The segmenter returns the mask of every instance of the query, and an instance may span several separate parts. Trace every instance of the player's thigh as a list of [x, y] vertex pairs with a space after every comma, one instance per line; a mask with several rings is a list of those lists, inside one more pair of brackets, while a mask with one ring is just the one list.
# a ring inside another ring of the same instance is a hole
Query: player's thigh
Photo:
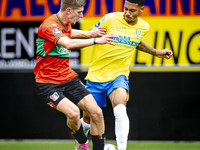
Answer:
[[61, 112], [65, 114], [68, 118], [79, 118], [80, 116], [80, 111], [79, 109], [75, 104], [65, 97], [65, 98], [62, 99], [57, 105], [56, 109]]
[[50, 106], [55, 109], [56, 109], [58, 103], [64, 98], [66, 97], [63, 95], [64, 87], [59, 85], [60, 84], [44, 83], [36, 83], [36, 91], [41, 100], [42, 100]]
[[109, 97], [109, 98], [111, 101], [113, 108], [117, 105], [119, 104], [123, 104], [126, 105], [128, 98], [129, 86], [129, 82], [127, 78], [125, 77], [127, 76], [122, 75], [118, 77], [112, 81], [112, 85], [108, 90], [107, 94]]
[[86, 96], [92, 93], [85, 87], [85, 86], [77, 76], [76, 78], [74, 78], [70, 81], [67, 83], [66, 83], [64, 92], [63, 93], [65, 96], [66, 97], [76, 105], [78, 104], [80, 100], [81, 100]]
[[102, 115], [102, 111], [101, 109], [97, 104], [93, 96], [91, 95], [93, 94], [90, 94], [86, 96], [81, 100], [80, 100], [78, 104], [77, 104], [79, 108], [80, 108], [86, 112], [91, 117], [97, 115]]
[[124, 104], [126, 107], [128, 97], [128, 93], [127, 90], [121, 87], [113, 89], [113, 91], [109, 94], [109, 98], [113, 107], [113, 109], [116, 105], [120, 104]]

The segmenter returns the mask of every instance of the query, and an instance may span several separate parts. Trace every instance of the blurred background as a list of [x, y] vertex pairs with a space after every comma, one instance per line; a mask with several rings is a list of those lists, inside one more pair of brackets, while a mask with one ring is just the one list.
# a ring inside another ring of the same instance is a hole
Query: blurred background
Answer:
[[[175, 55], [169, 60], [164, 60], [142, 52], [136, 51], [133, 56], [130, 69], [130, 99], [127, 106], [127, 109], [131, 124], [130, 127], [129, 140], [149, 140], [200, 141], [200, 113], [199, 109], [200, 103], [200, 0], [146, 0], [144, 12], [140, 17], [150, 24], [150, 31], [142, 40], [147, 44], [159, 50], [165, 48], [171, 49]], [[72, 138], [66, 125], [66, 117], [62, 114], [52, 109], [39, 99], [35, 91], [35, 87], [33, 70], [36, 62], [35, 58], [37, 33], [41, 22], [52, 14], [57, 13], [60, 7], [60, 0], [0, 0], [0, 103], [0, 139], [70, 139]], [[84, 8], [84, 18], [73, 27], [76, 29], [88, 30], [100, 20], [106, 13], [123, 11], [123, 6], [124, 0], [86, 0], [87, 2]], [[70, 52], [70, 65], [79, 74], [79, 78], [85, 83], [84, 79], [87, 73], [87, 69], [92, 59], [92, 46]], [[103, 109], [106, 123], [106, 135], [107, 139], [115, 139], [114, 128], [114, 118], [109, 100], [107, 102], [108, 107]]]

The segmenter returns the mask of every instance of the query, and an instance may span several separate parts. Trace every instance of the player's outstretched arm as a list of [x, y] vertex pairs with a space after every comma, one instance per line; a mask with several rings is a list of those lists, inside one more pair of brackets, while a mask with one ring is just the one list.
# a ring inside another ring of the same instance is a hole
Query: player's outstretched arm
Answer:
[[118, 38], [120, 38], [115, 34], [107, 34], [105, 35], [100, 38], [83, 39], [70, 39], [66, 36], [60, 37], [57, 42], [58, 45], [62, 45], [64, 47], [69, 50], [75, 50], [85, 47], [90, 46], [96, 44], [110, 44], [114, 46], [115, 44], [111, 42], [118, 42], [118, 41], [113, 39]]
[[92, 28], [92, 29], [88, 31], [84, 31], [80, 30], [72, 29], [72, 38], [94, 38], [101, 37], [106, 34], [106, 29], [103, 27], [99, 27], [97, 28]]
[[137, 49], [144, 52], [151, 54], [160, 58], [163, 58], [170, 59], [173, 54], [173, 52], [171, 50], [167, 49], [157, 50], [148, 45], [141, 41], [136, 48]]
[[109, 44], [115, 46], [115, 45], [116, 44], [111, 42], [116, 42], [117, 44], [118, 41], [113, 39], [118, 38], [119, 38], [119, 36], [115, 34], [107, 34], [105, 35], [100, 38], [96, 38], [96, 44]]

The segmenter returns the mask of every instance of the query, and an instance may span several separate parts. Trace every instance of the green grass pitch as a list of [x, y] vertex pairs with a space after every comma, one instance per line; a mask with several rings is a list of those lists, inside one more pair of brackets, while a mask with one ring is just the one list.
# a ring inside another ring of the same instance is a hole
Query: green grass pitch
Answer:
[[[74, 150], [74, 141], [70, 140], [0, 140], [0, 150]], [[127, 150], [200, 150], [200, 142], [165, 142], [157, 141], [159, 142], [153, 141], [129, 141], [128, 144]], [[112, 141], [108, 141], [105, 143], [108, 143], [116, 145], [116, 143]], [[91, 140], [90, 142], [90, 146], [92, 147]]]

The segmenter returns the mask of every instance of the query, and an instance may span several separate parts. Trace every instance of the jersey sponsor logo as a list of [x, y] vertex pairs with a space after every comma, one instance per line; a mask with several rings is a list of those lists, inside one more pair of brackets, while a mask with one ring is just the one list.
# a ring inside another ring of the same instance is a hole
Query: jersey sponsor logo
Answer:
[[129, 37], [123, 36], [119, 36], [119, 38], [113, 38], [113, 39], [118, 41], [118, 43], [127, 45], [132, 46], [136, 46], [140, 43], [132, 41], [131, 42], [131, 38]]
[[71, 51], [67, 49], [63, 47], [62, 46], [59, 50], [60, 53], [69, 53]]
[[56, 92], [55, 92], [50, 96], [50, 100], [51, 98], [54, 102], [55, 101], [60, 97], [58, 93]]
[[117, 26], [116, 25], [117, 28], [126, 29], [127, 29], [127, 27]]
[[54, 30], [53, 28], [53, 32], [56, 36], [56, 34], [60, 34], [61, 32], [61, 30], [57, 28], [55, 28]]

